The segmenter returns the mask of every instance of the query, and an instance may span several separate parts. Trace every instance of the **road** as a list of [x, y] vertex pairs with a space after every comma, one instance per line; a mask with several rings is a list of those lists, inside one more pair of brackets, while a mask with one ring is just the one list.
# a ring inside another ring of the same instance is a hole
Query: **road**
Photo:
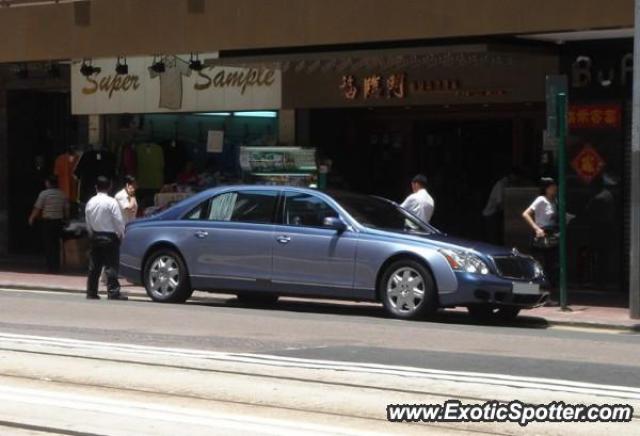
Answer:
[[[190, 425], [188, 434], [210, 434], [213, 426], [219, 435], [250, 431], [257, 434], [333, 434], [337, 432], [378, 432], [405, 434], [435, 429], [439, 435], [464, 433], [515, 434], [524, 430], [515, 424], [458, 424], [438, 425], [386, 423], [384, 405], [391, 403], [436, 403], [453, 397], [477, 403], [485, 400], [545, 402], [561, 399], [576, 402], [620, 402], [640, 405], [640, 344], [638, 334], [602, 330], [550, 328], [539, 320], [525, 318], [510, 326], [474, 325], [464, 313], [445, 313], [430, 321], [410, 322], [388, 319], [377, 305], [295, 300], [284, 300], [272, 306], [250, 307], [240, 305], [234, 297], [202, 294], [186, 305], [155, 304], [140, 296], [127, 302], [87, 301], [80, 294], [31, 291], [0, 290], [0, 398], [17, 405], [0, 412], [0, 431], [3, 425], [15, 432], [67, 434], [169, 434]], [[531, 424], [539, 434], [567, 434], [567, 429], [578, 429], [582, 435], [607, 431], [640, 434], [638, 422], [623, 424], [588, 424], [572, 424]], [[33, 405], [48, 406], [45, 413], [33, 413]]]

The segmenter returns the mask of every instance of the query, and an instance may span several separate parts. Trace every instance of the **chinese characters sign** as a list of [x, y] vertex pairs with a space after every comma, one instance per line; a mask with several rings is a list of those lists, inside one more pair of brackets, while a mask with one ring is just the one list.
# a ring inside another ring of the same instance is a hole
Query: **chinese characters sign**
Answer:
[[587, 145], [580, 151], [572, 161], [571, 164], [577, 174], [584, 182], [589, 183], [601, 173], [605, 166], [605, 161], [593, 147]]
[[620, 128], [622, 115], [620, 106], [615, 104], [607, 105], [571, 105], [568, 112], [568, 124], [570, 129], [593, 129], [612, 128], [616, 129]]

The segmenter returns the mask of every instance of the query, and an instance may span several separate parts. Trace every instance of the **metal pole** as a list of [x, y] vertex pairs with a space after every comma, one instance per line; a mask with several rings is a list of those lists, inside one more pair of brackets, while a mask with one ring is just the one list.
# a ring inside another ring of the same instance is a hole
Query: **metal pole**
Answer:
[[567, 118], [566, 114], [567, 108], [567, 94], [563, 92], [556, 94], [557, 135], [558, 139], [557, 149], [558, 155], [558, 182], [559, 230], [560, 234], [559, 247], [559, 257], [560, 271], [559, 282], [560, 304], [562, 310], [568, 310], [567, 305], [567, 264], [566, 229], [566, 169], [567, 163], [566, 150], [567, 128], [566, 122]]
[[630, 236], [629, 271], [629, 292], [630, 318], [640, 319], [640, 60], [640, 0], [635, 0], [634, 54], [633, 89], [632, 130], [631, 165], [630, 204]]

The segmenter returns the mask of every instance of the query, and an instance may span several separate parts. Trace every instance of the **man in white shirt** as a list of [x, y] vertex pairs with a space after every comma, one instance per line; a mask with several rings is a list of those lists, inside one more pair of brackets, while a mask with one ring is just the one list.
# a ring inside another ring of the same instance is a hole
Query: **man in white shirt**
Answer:
[[424, 175], [417, 175], [412, 179], [411, 186], [413, 193], [407, 197], [401, 205], [401, 207], [419, 218], [426, 223], [429, 223], [434, 211], [435, 201], [426, 190], [427, 180]]
[[134, 177], [128, 175], [124, 177], [125, 187], [114, 196], [120, 207], [126, 225], [127, 224], [135, 219], [137, 215], [138, 207], [137, 201], [135, 196], [136, 190], [136, 181]]
[[118, 202], [107, 194], [111, 187], [110, 179], [99, 175], [96, 182], [97, 194], [88, 201], [85, 211], [86, 224], [90, 235], [90, 259], [87, 283], [87, 299], [99, 299], [98, 292], [98, 283], [103, 266], [107, 279], [108, 299], [113, 300], [128, 300], [126, 296], [121, 293], [118, 278], [119, 253], [120, 243], [125, 231], [125, 222]]

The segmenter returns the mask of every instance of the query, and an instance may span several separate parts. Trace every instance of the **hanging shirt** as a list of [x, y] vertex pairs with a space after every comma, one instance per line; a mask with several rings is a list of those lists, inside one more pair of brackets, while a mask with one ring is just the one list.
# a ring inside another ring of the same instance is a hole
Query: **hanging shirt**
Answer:
[[68, 152], [58, 156], [54, 164], [54, 174], [58, 179], [58, 187], [66, 196], [71, 201], [77, 201], [77, 182], [74, 176], [74, 171], [79, 158], [76, 154], [68, 153]]
[[136, 218], [138, 209], [138, 205], [135, 196], [131, 197], [125, 189], [121, 189], [114, 197], [118, 203], [121, 209], [125, 223], [126, 224], [132, 221]]
[[121, 174], [124, 175], [136, 176], [137, 172], [137, 155], [135, 150], [132, 145], [124, 145], [121, 150], [121, 163], [120, 161], [121, 169]]
[[141, 144], [136, 147], [138, 171], [137, 177], [138, 187], [142, 189], [151, 189], [158, 190], [164, 185], [164, 152], [161, 146], [154, 144]]
[[80, 179], [81, 185], [80, 201], [87, 201], [95, 192], [95, 184], [98, 176], [104, 176], [112, 180], [115, 174], [116, 162], [116, 158], [114, 154], [105, 150], [92, 150], [84, 153], [77, 164], [75, 171], [75, 175]]
[[125, 224], [123, 216], [118, 202], [113, 198], [104, 193], [98, 193], [90, 199], [86, 205], [85, 214], [87, 228], [90, 233], [100, 232], [109, 233], [114, 233], [121, 238], [124, 236]]
[[426, 223], [429, 223], [434, 211], [434, 200], [427, 191], [423, 188], [407, 197], [401, 205], [401, 207], [419, 218]]
[[191, 70], [188, 63], [174, 56], [166, 56], [162, 58], [165, 65], [165, 71], [161, 73], [156, 72], [150, 66], [148, 69], [151, 79], [155, 78], [159, 76], [160, 80], [160, 94], [159, 107], [172, 110], [178, 110], [182, 108], [183, 89], [182, 76], [190, 76]]
[[534, 221], [541, 229], [557, 226], [557, 213], [555, 205], [546, 198], [543, 194], [535, 199], [528, 209], [529, 210], [534, 212]]

